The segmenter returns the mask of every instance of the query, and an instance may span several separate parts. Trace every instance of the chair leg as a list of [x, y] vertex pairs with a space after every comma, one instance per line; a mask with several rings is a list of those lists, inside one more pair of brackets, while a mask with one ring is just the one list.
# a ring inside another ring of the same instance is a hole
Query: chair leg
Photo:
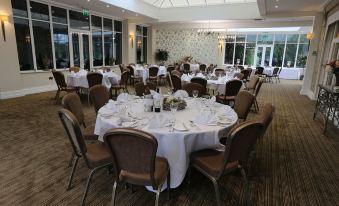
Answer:
[[170, 198], [170, 172], [168, 169], [167, 180], [167, 199], [169, 202]]
[[55, 100], [59, 100], [58, 99], [60, 93], [60, 90], [58, 89], [55, 96]]
[[[67, 190], [71, 189], [71, 185], [75, 171], [78, 161], [79, 157], [77, 156], [75, 156], [75, 162], [74, 160], [71, 162], [74, 162], [73, 165], [70, 177], [69, 178], [68, 187], [67, 185]], [[74, 156], [74, 153], [73, 154]]]
[[212, 181], [215, 191], [217, 203], [218, 206], [221, 206], [221, 203], [219, 189], [218, 182], [214, 179], [212, 179]]
[[82, 199], [81, 206], [84, 206], [85, 204], [85, 200], [87, 196], [87, 194], [91, 181], [92, 178], [94, 174], [98, 169], [102, 168], [103, 167], [99, 167], [94, 169], [90, 172], [88, 179], [87, 180], [87, 181], [84, 194]]
[[248, 182], [245, 170], [243, 170], [245, 169], [241, 167], [240, 169], [242, 177], [243, 177], [245, 186], [245, 197], [246, 205], [250, 205], [249, 190]]
[[71, 158], [69, 162], [68, 167], [71, 167], [73, 164], [73, 160], [75, 155], [73, 151]]
[[115, 204], [115, 198], [117, 185], [117, 181], [115, 181], [113, 186], [112, 197], [110, 206], [114, 206]]
[[188, 172], [187, 170], [188, 174], [187, 177], [188, 175], [187, 180], [187, 193], [189, 193], [190, 186], [191, 182], [191, 171], [192, 169], [190, 165], [188, 168]]
[[160, 193], [161, 189], [161, 186], [163, 185], [159, 185], [157, 190], [156, 193], [155, 206], [158, 206]]

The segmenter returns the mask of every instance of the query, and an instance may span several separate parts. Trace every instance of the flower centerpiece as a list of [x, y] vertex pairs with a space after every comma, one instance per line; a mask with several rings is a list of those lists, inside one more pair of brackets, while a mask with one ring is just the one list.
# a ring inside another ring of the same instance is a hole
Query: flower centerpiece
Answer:
[[335, 86], [339, 86], [339, 60], [334, 60], [332, 61], [327, 64], [326, 65], [327, 70], [333, 74], [334, 74], [336, 78], [336, 82]]
[[169, 96], [169, 97], [164, 98], [163, 103], [163, 110], [170, 111], [170, 107], [171, 103], [176, 103], [178, 106], [178, 110], [184, 110], [187, 105], [185, 101], [179, 98], [173, 96]]

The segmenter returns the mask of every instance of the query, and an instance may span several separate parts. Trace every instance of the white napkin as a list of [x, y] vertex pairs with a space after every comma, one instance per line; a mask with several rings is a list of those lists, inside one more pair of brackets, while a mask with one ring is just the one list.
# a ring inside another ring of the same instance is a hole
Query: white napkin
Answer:
[[217, 123], [217, 119], [214, 114], [210, 111], [203, 111], [199, 113], [200, 114], [196, 116], [194, 121], [199, 124], [215, 124]]
[[201, 73], [199, 73], [195, 76], [198, 77], [204, 78], [204, 75]]
[[80, 69], [78, 73], [80, 75], [86, 75], [87, 73], [87, 71], [83, 69]]
[[209, 101], [213, 103], [216, 102], [216, 97], [214, 96], [212, 96]]
[[163, 100], [164, 96], [163, 98], [163, 95], [160, 94], [153, 90], [150, 90], [150, 92], [153, 97], [153, 99], [162, 100]]
[[71, 71], [71, 74], [74, 75], [76, 73], [73, 71]]
[[184, 81], [190, 81], [190, 77], [186, 74], [184, 74], [181, 76], [181, 80]]
[[133, 99], [128, 93], [121, 93], [117, 98], [117, 102], [118, 102], [122, 103], [127, 102]]
[[116, 112], [117, 110], [117, 108], [114, 101], [110, 99], [106, 105], [105, 104], [105, 108], [107, 108], [109, 110]]
[[189, 97], [189, 94], [184, 90], [179, 90], [175, 92], [174, 95], [175, 97], [183, 99]]
[[166, 127], [170, 126], [170, 115], [164, 115], [163, 113], [159, 113], [157, 114], [153, 114], [152, 118], [150, 119], [153, 120], [149, 122], [148, 128], [151, 129]]
[[218, 80], [218, 84], [224, 84], [226, 80], [226, 77], [219, 77]]

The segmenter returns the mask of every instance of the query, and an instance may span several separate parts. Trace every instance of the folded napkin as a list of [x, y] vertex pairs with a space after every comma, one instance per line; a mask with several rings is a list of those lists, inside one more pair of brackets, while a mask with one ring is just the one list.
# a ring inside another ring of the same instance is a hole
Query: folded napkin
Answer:
[[199, 77], [204, 78], [204, 75], [202, 73], [198, 73], [197, 75], [196, 73], [196, 77]]
[[210, 111], [206, 111], [208, 110], [200, 112], [197, 116], [196, 116], [194, 121], [199, 124], [207, 124], [205, 125], [211, 124], [215, 124], [217, 123], [217, 119], [214, 114]]
[[153, 99], [162, 100], [163, 100], [164, 96], [163, 98], [163, 95], [160, 94], [153, 90], [150, 90], [150, 92], [153, 97]]
[[213, 103], [216, 102], [216, 97], [214, 96], [212, 96], [209, 101]]
[[127, 93], [121, 93], [117, 98], [117, 102], [122, 103], [127, 102], [133, 99], [133, 97]]
[[83, 69], [80, 69], [78, 73], [80, 75], [86, 75], [87, 73], [87, 71]]
[[184, 74], [181, 76], [181, 80], [184, 81], [190, 81], [191, 78], [186, 74]]
[[226, 77], [219, 77], [218, 80], [218, 84], [224, 84], [226, 80]]
[[148, 128], [151, 129], [166, 127], [170, 126], [171, 122], [170, 124], [170, 117], [171, 119], [170, 115], [164, 115], [163, 113], [159, 113], [157, 114], [153, 114], [152, 118], [150, 119], [153, 120], [149, 122]]
[[175, 92], [174, 95], [175, 97], [183, 99], [189, 97], [189, 94], [184, 90], [179, 90]]
[[113, 100], [109, 100], [109, 101], [105, 106], [105, 108], [111, 111], [116, 112], [118, 110], [116, 105], [114, 101]]

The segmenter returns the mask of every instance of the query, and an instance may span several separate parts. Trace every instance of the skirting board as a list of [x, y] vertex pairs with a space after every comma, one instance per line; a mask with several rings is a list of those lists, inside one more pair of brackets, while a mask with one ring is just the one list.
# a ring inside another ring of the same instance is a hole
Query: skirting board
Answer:
[[27, 88], [19, 90], [7, 91], [0, 91], [0, 99], [6, 99], [18, 97], [23, 96], [30, 94], [32, 94], [44, 92], [50, 91], [57, 90], [57, 86], [55, 85], [45, 85], [47, 86], [43, 86]]
[[305, 95], [306, 96], [310, 99], [312, 100], [316, 100], [315, 96], [313, 92], [309, 90], [301, 90], [300, 93], [301, 95]]

